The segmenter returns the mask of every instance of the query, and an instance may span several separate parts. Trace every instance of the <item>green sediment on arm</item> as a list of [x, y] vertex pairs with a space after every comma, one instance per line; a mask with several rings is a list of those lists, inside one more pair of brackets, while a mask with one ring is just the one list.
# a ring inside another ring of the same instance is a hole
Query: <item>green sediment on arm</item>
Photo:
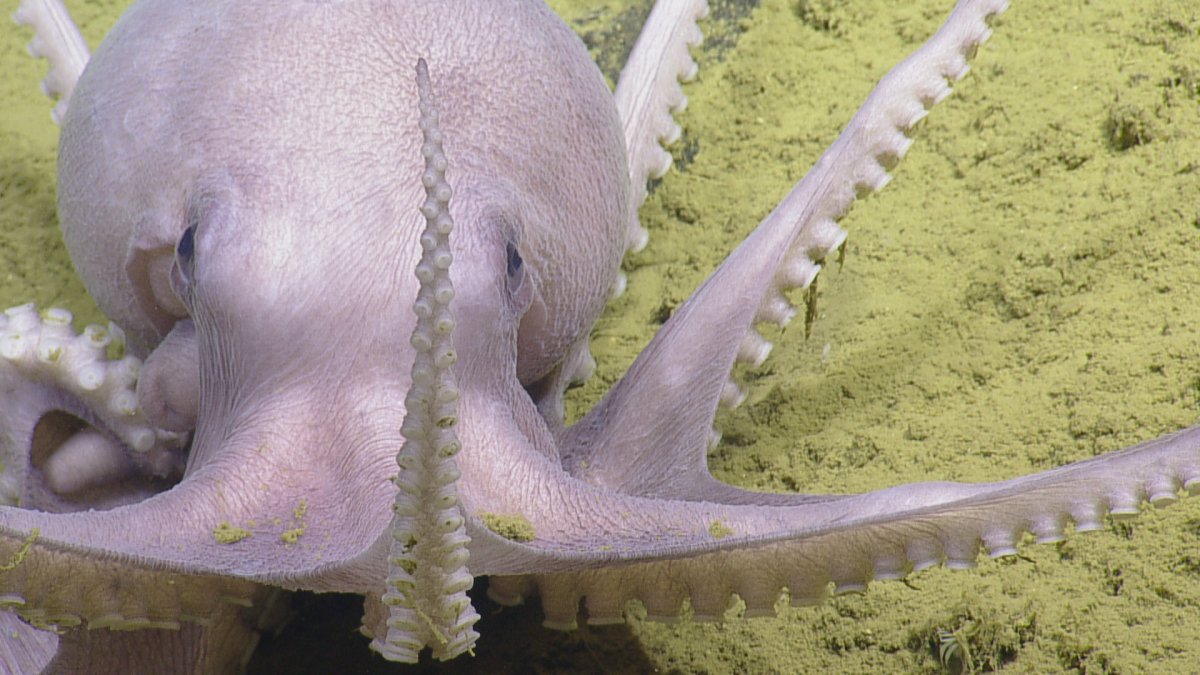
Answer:
[[536, 537], [536, 532], [531, 522], [522, 515], [497, 514], [484, 512], [477, 515], [486, 527], [502, 537], [517, 542], [526, 542], [533, 541]]
[[304, 534], [306, 528], [304, 525], [299, 527], [286, 530], [280, 534], [280, 540], [286, 544], [291, 545], [297, 543], [300, 537]]
[[220, 544], [234, 544], [250, 537], [253, 534], [247, 529], [235, 526], [226, 521], [223, 521], [213, 529], [214, 539]]
[[293, 511], [294, 527], [284, 531], [280, 535], [280, 540], [286, 544], [291, 545], [296, 544], [301, 536], [305, 533], [307, 526], [303, 519], [307, 512], [308, 504], [306, 499], [302, 499], [299, 504]]
[[729, 527], [719, 520], [715, 520], [708, 526], [708, 533], [715, 539], [720, 539], [734, 534], [734, 531]]

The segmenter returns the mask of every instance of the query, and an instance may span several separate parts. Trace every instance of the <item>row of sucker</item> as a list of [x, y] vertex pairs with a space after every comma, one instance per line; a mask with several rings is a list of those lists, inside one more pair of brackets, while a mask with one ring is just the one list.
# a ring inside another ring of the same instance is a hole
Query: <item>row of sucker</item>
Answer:
[[451, 188], [445, 177], [447, 161], [442, 148], [442, 136], [427, 67], [423, 59], [418, 62], [417, 74], [425, 166], [422, 180], [427, 197], [421, 209], [427, 224], [420, 238], [422, 253], [415, 273], [420, 282], [414, 310], [418, 318], [411, 340], [415, 352], [411, 387], [405, 398], [406, 414], [400, 431], [406, 440], [397, 456], [398, 468], [386, 587], [382, 599], [388, 613], [385, 636], [376, 635], [370, 646], [389, 660], [415, 664], [423, 647], [430, 647], [435, 658], [446, 660], [472, 650], [479, 634], [472, 627], [480, 619], [466, 594], [474, 580], [467, 567], [469, 542], [456, 485], [460, 475], [454, 457], [461, 448], [456, 432], [458, 388], [451, 368], [457, 358], [452, 342], [454, 322], [449, 305], [455, 294], [448, 271], [452, 260], [448, 236], [454, 225], [449, 212]]
[[16, 23], [34, 28], [34, 37], [27, 48], [32, 57], [48, 59], [51, 68], [42, 83], [42, 90], [48, 96], [60, 99], [52, 111], [52, 119], [58, 125], [65, 115], [73, 89], [89, 58], [89, 53], [85, 42], [59, 0], [23, 0], [12, 17]]
[[[789, 539], [786, 532], [757, 541], [729, 541], [729, 548], [688, 557], [578, 572], [491, 578], [489, 596], [499, 604], [514, 605], [540, 595], [547, 628], [573, 630], [582, 604], [590, 624], [623, 622], [628, 602], [641, 601], [650, 620], [674, 621], [690, 610], [693, 620], [720, 620], [738, 597], [745, 603], [745, 616], [772, 615], [783, 597], [794, 606], [813, 605], [835, 594], [864, 592], [874, 580], [897, 580], [938, 565], [957, 570], [974, 569], [981, 552], [992, 558], [1015, 556], [1024, 543], [1048, 544], [1062, 541], [1070, 534], [1106, 529], [1106, 517], [1118, 522], [1136, 515], [1144, 502], [1160, 508], [1174, 503], [1183, 494], [1200, 495], [1200, 427], [1195, 427], [1137, 446], [1037, 474], [989, 484], [923, 484], [902, 486], [864, 495], [853, 516], [805, 523], [805, 529], [818, 532]], [[929, 505], [894, 514], [894, 504], [923, 502]]]
[[[760, 335], [755, 325], [766, 322], [784, 328], [798, 313], [786, 294], [790, 291], [815, 288], [814, 283], [826, 257], [843, 247], [847, 234], [837, 223], [849, 210], [854, 200], [883, 189], [892, 177], [887, 172], [897, 164], [913, 142], [909, 135], [931, 107], [952, 93], [948, 82], [960, 80], [968, 71], [967, 59], [990, 36], [989, 19], [1007, 9], [1007, 0], [965, 0], [958, 5], [944, 26], [916, 52], [899, 64], [882, 79], [836, 141], [826, 151], [784, 203], [800, 196], [801, 216], [792, 227], [797, 233], [779, 264], [771, 286], [765, 292], [736, 357], [736, 363], [757, 367], [766, 359], [772, 345]], [[748, 394], [732, 375], [720, 398], [722, 406], [732, 408], [743, 402]], [[806, 336], [815, 315], [816, 293], [807, 294]]]
[[[694, 78], [699, 69], [688, 50], [701, 44], [704, 36], [696, 23], [708, 15], [706, 0], [663, 0], [655, 4], [621, 74], [613, 98], [623, 125], [629, 164], [631, 214], [625, 250], [632, 253], [642, 250], [647, 244], [648, 234], [640, 224], [637, 212], [648, 194], [648, 180], [662, 178], [672, 165], [672, 155], [663, 148], [679, 139], [682, 130], [673, 117], [685, 109], [688, 100], [680, 85]], [[620, 296], [626, 281], [622, 274], [613, 290], [613, 297]]]
[[[184, 442], [183, 435], [158, 429], [150, 423], [138, 405], [136, 390], [141, 361], [129, 354], [112, 360], [108, 356], [109, 347], [115, 342], [118, 351], [124, 338], [117, 326], [88, 325], [80, 335], [74, 332], [71, 312], [54, 307], [42, 313], [31, 303], [6, 309], [0, 316], [0, 381], [31, 382], [65, 393], [80, 402], [96, 422], [133, 452], [127, 453], [129, 459], [145, 474], [161, 478], [178, 474], [182, 468], [178, 449]], [[13, 439], [0, 448], [0, 459], [6, 467], [25, 466], [29, 461], [29, 439]], [[16, 472], [0, 472], [0, 504], [15, 505], [22, 489]], [[74, 445], [68, 440], [58, 454], [69, 454], [73, 449], [86, 454], [95, 444], [109, 442], [98, 437]]]
[[128, 561], [104, 559], [43, 544], [36, 529], [23, 538], [0, 534], [0, 610], [13, 612], [33, 626], [47, 630], [59, 630], [80, 627], [91, 629], [136, 630], [149, 628], [175, 630], [184, 622], [207, 625], [229, 605], [249, 607], [261, 599], [262, 588], [251, 582], [232, 578], [183, 575], [131, 567]]

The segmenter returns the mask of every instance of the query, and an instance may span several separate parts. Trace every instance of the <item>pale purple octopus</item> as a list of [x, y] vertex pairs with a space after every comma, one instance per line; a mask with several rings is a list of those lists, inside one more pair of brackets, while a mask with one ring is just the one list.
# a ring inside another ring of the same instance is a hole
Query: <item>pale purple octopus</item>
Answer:
[[[911, 141], [905, 133], [948, 93], [1005, 0], [962, 0], [938, 34], [886, 76], [818, 164], [670, 319], [620, 382], [578, 424], [563, 424], [563, 393], [591, 372], [588, 334], [611, 292], [621, 289], [620, 258], [647, 242], [636, 216], [649, 180], [668, 170], [682, 80], [691, 76], [703, 1], [658, 2], [612, 96], [577, 37], [539, 2], [138, 2], [91, 58], [56, 0], [26, 0], [17, 16], [37, 30], [37, 47], [53, 64], [47, 88], [60, 96], [59, 209], [68, 248], [89, 290], [116, 325], [74, 335], [68, 314], [19, 306], [0, 319], [0, 497], [13, 506], [0, 508], [0, 605], [5, 607], [0, 663], [59, 670], [225, 671], [243, 662], [269, 616], [274, 587], [364, 594], [363, 631], [386, 659], [413, 663], [425, 647], [441, 660], [472, 650], [478, 616], [466, 594], [475, 576], [490, 575], [489, 597], [505, 605], [538, 595], [549, 627], [574, 628], [582, 604], [591, 624], [622, 622], [627, 601], [640, 599], [652, 619], [673, 620], [687, 604], [696, 620], [720, 618], [735, 593], [749, 616], [771, 614], [783, 590], [798, 605], [941, 563], [969, 567], [979, 555], [1010, 556], [1026, 531], [1042, 542], [1103, 526], [1105, 514], [1134, 514], [1143, 500], [1162, 505], [1200, 487], [1196, 429], [1028, 477], [987, 484], [921, 483], [859, 495], [778, 495], [739, 490], [713, 479], [705, 464], [715, 410], [745, 396], [730, 375], [735, 363], [761, 364], [771, 350], [754, 325], [787, 323], [795, 312], [784, 293], [807, 288], [846, 235], [836, 223], [858, 195], [881, 189]], [[107, 358], [113, 334], [125, 334], [130, 357]], [[34, 632], [13, 617], [60, 634]]]

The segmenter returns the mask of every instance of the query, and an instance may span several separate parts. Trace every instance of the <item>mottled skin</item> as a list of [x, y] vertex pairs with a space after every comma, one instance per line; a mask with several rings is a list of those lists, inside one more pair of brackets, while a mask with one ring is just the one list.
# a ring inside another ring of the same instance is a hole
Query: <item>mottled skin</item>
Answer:
[[[1198, 476], [1191, 446], [1172, 441], [1025, 479], [984, 486], [913, 485], [858, 497], [757, 495], [722, 486], [706, 474], [703, 451], [731, 362], [766, 357], [762, 344], [743, 337], [752, 322], [780, 320], [787, 310], [769, 301], [780, 288], [807, 285], [816, 269], [787, 249], [818, 260], [841, 241], [832, 223], [859, 189], [882, 187], [874, 160], [904, 154], [899, 132], [880, 140], [873, 133], [909, 127], [955, 66], [936, 72], [932, 86], [918, 76], [900, 76], [869, 106], [889, 123], [853, 125], [812, 175], [678, 313], [612, 394], [576, 428], [559, 429], [556, 402], [616, 271], [632, 208], [618, 117], [578, 42], [542, 8], [527, 8], [510, 31], [472, 33], [446, 15], [387, 14], [396, 24], [466, 30], [408, 52], [392, 40], [363, 40], [387, 22], [372, 14], [343, 41], [328, 19], [305, 35], [302, 17], [344, 6], [264, 7], [270, 19], [234, 17], [219, 29], [254, 26], [254, 39], [205, 36], [165, 60], [169, 96], [120, 67], [106, 77], [94, 74], [125, 45], [120, 38], [107, 41], [75, 92], [65, 122], [60, 188], [67, 239], [89, 288], [143, 353], [171, 334], [149, 358], [142, 391], [146, 412], [162, 426], [197, 429], [181, 485], [137, 505], [97, 515], [55, 517], [0, 511], [9, 550], [34, 526], [41, 536], [0, 590], [18, 592], [35, 605], [94, 619], [97, 610], [64, 597], [39, 598], [77, 551], [100, 567], [89, 581], [129, 568], [131, 590], [170, 583], [203, 591], [223, 579], [253, 579], [283, 586], [377, 594], [386, 570], [375, 543], [386, 528], [411, 353], [414, 241], [419, 170], [415, 123], [410, 64], [418, 54], [429, 59], [452, 169], [457, 336], [463, 509], [472, 539], [472, 572], [540, 575], [532, 579], [493, 579], [495, 597], [516, 602], [536, 585], [552, 625], [571, 626], [582, 595], [593, 621], [618, 620], [626, 599], [641, 598], [655, 617], [670, 618], [688, 597], [698, 618], [712, 616], [737, 591], [752, 614], [767, 612], [785, 584], [797, 602], [822, 596], [830, 582], [844, 590], [941, 561], [968, 564], [984, 544], [993, 555], [1009, 554], [1022, 530], [1053, 540], [1069, 517], [1086, 530], [1108, 510], [1128, 512], [1143, 498], [1165, 503]], [[304, 520], [303, 545], [285, 546], [268, 525], [244, 542], [217, 544], [210, 533], [224, 517], [236, 523]], [[149, 2], [126, 17], [113, 35], [170, 40], [174, 23]], [[122, 150], [99, 143], [144, 124], [131, 142], [152, 138], [163, 109], [178, 111], [155, 142], [116, 163], [137, 168], [131, 177], [109, 171]], [[479, 526], [486, 512], [517, 514], [533, 522], [536, 540], [518, 546]], [[72, 221], [104, 222], [108, 212], [121, 241], [105, 254], [99, 234], [72, 245]], [[548, 52], [579, 71], [525, 78]], [[191, 350], [198, 354], [197, 387], [168, 363]], [[337, 44], [328, 62], [311, 55], [326, 39]], [[351, 79], [345, 62], [371, 68]], [[296, 105], [298, 91], [320, 105]], [[456, 60], [488, 52], [473, 65]]]

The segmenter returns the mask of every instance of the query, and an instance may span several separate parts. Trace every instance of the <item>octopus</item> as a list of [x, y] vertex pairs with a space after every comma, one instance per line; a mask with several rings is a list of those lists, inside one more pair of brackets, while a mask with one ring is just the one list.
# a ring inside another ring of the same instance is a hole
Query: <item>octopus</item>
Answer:
[[[803, 340], [799, 319], [785, 330], [763, 328], [764, 337], [777, 343], [773, 355], [757, 367], [737, 369], [737, 379], [748, 395], [740, 407], [716, 416], [723, 441], [707, 452], [707, 465], [723, 483], [774, 493], [805, 491], [858, 492], [937, 477], [965, 481], [986, 481], [1055, 467], [1124, 447], [1194, 422], [1197, 393], [1189, 388], [1188, 363], [1195, 363], [1194, 323], [1189, 315], [1197, 284], [1183, 270], [1162, 276], [1146, 272], [1146, 292], [1118, 308], [1110, 295], [1093, 302], [1090, 297], [1105, 288], [1105, 271], [1117, 270], [1123, 241], [1131, 244], [1148, 269], [1159, 270], [1167, 253], [1195, 260], [1194, 216], [1178, 205], [1195, 202], [1196, 184], [1171, 111], [1136, 101], [1137, 87], [1111, 84], [1151, 80], [1155, 95], [1178, 97], [1177, 106], [1195, 105], [1195, 88], [1177, 68], [1163, 67], [1163, 73], [1134, 71], [1110, 81], [1108, 92], [1091, 116], [1067, 110], [1011, 149], [998, 130], [1011, 119], [1037, 110], [1039, 101], [1021, 86], [1051, 97], [1054, 81], [1036, 87], [1004, 67], [1004, 54], [1018, 47], [1000, 42], [1007, 31], [1019, 35], [1028, 20], [1015, 11], [1005, 15], [994, 40], [982, 51], [973, 76], [957, 88], [964, 96], [939, 106], [914, 136], [918, 142], [897, 171], [897, 184], [913, 173], [917, 196], [887, 201], [903, 185], [890, 186], [874, 199], [864, 201], [839, 224], [852, 234], [852, 243], [841, 271], [822, 275], [821, 296], [811, 338]], [[828, 48], [858, 30], [893, 41], [896, 57], [914, 48], [940, 24], [941, 3], [928, 3], [920, 10], [889, 21], [813, 8], [820, 3], [804, 3], [797, 8], [764, 7], [756, 11], [748, 28], [729, 51], [722, 54], [719, 40], [712, 52], [701, 52], [702, 78], [712, 78], [693, 96], [688, 110], [675, 116], [685, 123], [683, 137], [675, 152], [680, 171], [668, 173], [641, 212], [641, 221], [650, 232], [650, 246], [626, 260], [630, 291], [610, 304], [610, 316], [628, 313], [643, 317], [649, 331], [680, 315], [687, 288], [694, 287], [709, 270], [689, 258], [697, 247], [726, 251], [747, 235], [845, 124], [854, 107], [821, 111], [805, 124], [785, 124], [808, 75], [822, 66], [796, 62], [772, 65], [772, 78], [747, 79], [746, 70], [762, 67], [763, 61], [738, 61], [730, 55], [770, 52], [782, 32], [759, 32], [757, 27], [786, 21], [809, 39], [808, 50]], [[775, 543], [754, 545], [740, 540], [742, 527], [734, 517], [701, 520], [711, 554], [676, 554], [672, 573], [687, 579], [689, 559], [704, 569], [703, 582], [685, 582], [693, 594], [677, 604], [657, 602], [644, 588], [621, 601], [640, 600], [644, 606], [611, 610], [601, 605], [605, 584], [622, 586], [655, 563], [641, 558], [624, 562], [614, 553], [592, 572], [542, 571], [530, 564], [508, 576], [494, 558], [488, 563], [488, 540], [497, 546], [535, 545], [546, 530], [538, 513], [516, 509], [522, 517], [495, 511], [480, 515], [466, 530], [472, 538], [467, 566], [472, 573], [491, 574], [489, 596], [510, 604], [516, 596], [544, 606], [544, 623], [561, 629], [587, 618], [586, 626], [602, 625], [627, 615], [643, 640], [653, 641], [664, 630], [645, 620], [672, 620], [683, 611], [692, 620], [673, 630], [692, 637], [685, 648], [675, 648], [666, 665], [709, 663], [721, 632], [702, 620], [730, 614], [757, 616], [779, 609], [779, 591], [786, 586], [791, 603], [801, 606], [835, 591], [841, 592], [820, 608], [782, 608], [784, 626], [808, 626], [794, 642], [822, 643], [827, 651], [901, 654], [890, 662], [893, 668], [938, 657], [936, 641], [931, 656], [927, 640], [963, 640], [958, 659], [1006, 659], [1015, 657], [966, 651], [972, 636], [987, 635], [988, 625], [1008, 624], [1017, 635], [1015, 651], [1034, 642], [1050, 604], [1033, 609], [1011, 603], [974, 606], [937, 588], [951, 577], [936, 568], [911, 578], [921, 589], [918, 594], [897, 583], [874, 584], [867, 595], [857, 596], [868, 578], [892, 577], [879, 563], [888, 538], [865, 536], [875, 556], [874, 568], [857, 579], [824, 579], [822, 588], [806, 589], [799, 577], [772, 590], [769, 598], [736, 580], [732, 562], [710, 567], [713, 555], [748, 556], [745, 560], [756, 561]], [[73, 551], [71, 542], [53, 540], [54, 518], [4, 511], [0, 521], [7, 530], [8, 577], [0, 577], [0, 593], [16, 592], [26, 604], [21, 616], [61, 630], [58, 664], [73, 663], [69, 659], [95, 658], [95, 648], [124, 644], [176, 659], [223, 629], [247, 637], [247, 612], [262, 622], [279, 599], [259, 586], [242, 584], [243, 575], [172, 569], [151, 570], [177, 587], [194, 583], [198, 594], [233, 599], [214, 610], [220, 621], [183, 622], [177, 627], [144, 625], [141, 631], [121, 633], [103, 629], [104, 621], [136, 623], [136, 613], [86, 617], [92, 631], [70, 626], [71, 606], [63, 612], [57, 584], [40, 605], [29, 596], [37, 588], [14, 586], [19, 575], [34, 570], [54, 575], [53, 556]], [[1008, 596], [1001, 584], [1024, 586], [1045, 567], [1079, 565], [1083, 571], [1075, 584], [1101, 583], [1113, 597], [1141, 593], [1152, 598], [1158, 611], [1182, 613], [1196, 594], [1185, 550], [1194, 537], [1184, 507], [1130, 521], [1108, 522], [1098, 529], [1113, 529], [1117, 535], [1093, 535], [1050, 546], [1024, 548], [1017, 558], [1000, 541], [983, 539], [983, 552], [1002, 555], [969, 584], [993, 588], [996, 597]], [[279, 523], [251, 521], [226, 512], [204, 523], [204, 542], [220, 552], [268, 542], [294, 556], [321, 533], [322, 503], [315, 490], [279, 511]], [[1072, 174], [1155, 160], [1171, 164], [1171, 181], [1138, 189], [1113, 178], [1092, 189], [1106, 191], [1106, 208], [1133, 222], [1127, 230], [1092, 222], [1107, 214], [1070, 210], [1071, 202], [1081, 197], [1064, 186], [1054, 193], [1056, 180], [1070, 186]], [[616, 324], [605, 318], [596, 326], [591, 343], [601, 369], [583, 388], [566, 419], [583, 419], [605, 393], [617, 385], [623, 371], [644, 346], [619, 334]], [[58, 503], [43, 507], [46, 511], [110, 507], [113, 514], [186, 488], [193, 469], [172, 490], [144, 477], [155, 470], [143, 463], [133, 475], [89, 495], [96, 499], [136, 499], [134, 506]], [[91, 541], [72, 544], [87, 556], [73, 562], [74, 575], [89, 569], [94, 585], [119, 576], [134, 577], [145, 572], [146, 565], [105, 552], [104, 547]], [[1112, 645], [1058, 637], [1060, 665], [1099, 663], [1122, 652], [1119, 635]], [[883, 629], [889, 621], [888, 604], [942, 604], [942, 621], [935, 626]], [[835, 91], [828, 100], [850, 105], [864, 98], [871, 85], [887, 68], [885, 63], [847, 63], [845, 80], [859, 83], [853, 95]], [[1157, 48], [1167, 53], [1189, 45], [1187, 15], [1166, 15], [1149, 16], [1145, 30], [1176, 39]], [[1033, 380], [1064, 378], [1068, 374], [1080, 381], [1040, 395], [1007, 394], [1013, 398], [1029, 398], [1014, 413], [1000, 414], [1004, 385], [1019, 392]], [[1006, 181], [1018, 187], [1007, 192], [982, 195], [972, 181], [973, 168], [1013, 165]], [[898, 572], [924, 567], [932, 558], [956, 568], [974, 565], [980, 549], [957, 555], [947, 537], [940, 553], [910, 557]], [[734, 159], [719, 143], [733, 144], [748, 134], [779, 138], [772, 147], [793, 149]], [[1109, 383], [1125, 368], [1139, 387], [1158, 386], [1150, 395], [1157, 404], [1125, 413], [1132, 385]], [[1171, 532], [1158, 540], [1174, 537], [1185, 542], [1161, 559], [1147, 553], [1146, 537], [1166, 527]], [[336, 578], [321, 588], [292, 577], [271, 582], [282, 587], [360, 592], [353, 582]], [[901, 273], [871, 271], [875, 262], [914, 257], [925, 259], [927, 266]], [[702, 213], [689, 210], [699, 192], [726, 189], [731, 197]], [[1018, 197], [1041, 190], [1058, 195], [1060, 204], [1048, 215]], [[1169, 585], [1138, 589], [1143, 570], [1157, 566], [1174, 572]], [[1188, 656], [1165, 640], [1161, 650], [1142, 653], [1143, 663], [1164, 668], [1165, 659]], [[787, 164], [785, 172], [771, 180], [740, 168], [744, 164]], [[1129, 366], [1121, 360], [1131, 348], [1119, 342], [1135, 341], [1156, 357]], [[734, 111], [735, 122], [703, 122], [704, 104]], [[1028, 336], [1039, 329], [1052, 334], [1072, 333], [1072, 341], [1031, 345]], [[966, 152], [950, 148], [946, 138], [975, 134], [980, 140]], [[433, 97], [444, 103], [447, 92], [439, 83], [437, 61], [429, 58]], [[90, 443], [101, 452], [109, 446], [75, 427], [70, 443]], [[535, 258], [523, 249], [516, 260], [497, 259], [508, 266], [535, 269]], [[1013, 355], [996, 357], [982, 346], [986, 342], [1014, 343]], [[138, 462], [179, 460], [171, 450], [131, 456]], [[672, 250], [655, 249], [658, 241], [675, 235], [689, 242]], [[1165, 492], [1146, 484], [1138, 497], [1170, 502]], [[67, 322], [62, 312], [48, 312], [36, 318], [44, 325]], [[454, 178], [453, 134], [446, 130], [449, 177]], [[1142, 323], [1114, 340], [1115, 327], [1131, 321], [1140, 316]], [[962, 304], [975, 312], [970, 319], [954, 318], [950, 306]], [[938, 418], [970, 419], [969, 426], [940, 427]], [[1060, 425], [1039, 431], [1031, 420], [1055, 417]], [[439, 652], [438, 629], [423, 634], [436, 656]], [[780, 364], [779, 355], [789, 349], [801, 350], [800, 359]], [[31, 291], [16, 284], [12, 290], [14, 303], [27, 299]], [[773, 570], [790, 564], [786, 560], [741, 567]], [[768, 507], [786, 507], [788, 497], [761, 497]], [[470, 504], [470, 474], [464, 471], [462, 502]], [[1073, 513], [1075, 529], [1093, 529], [1083, 514]], [[574, 17], [584, 36], [597, 20]], [[771, 455], [763, 446], [788, 444], [789, 453]], [[468, 414], [453, 427], [469, 440]], [[1032, 527], [1024, 539], [1056, 540]], [[936, 499], [937, 486], [927, 485], [920, 490], [923, 499]], [[574, 534], [584, 538], [597, 531], [593, 521]], [[457, 459], [465, 463], [473, 445], [467, 439]], [[1146, 241], [1150, 228], [1174, 234], [1152, 240]], [[789, 106], [768, 101], [790, 90]], [[818, 556], [793, 534], [803, 556]], [[1109, 548], [1127, 548], [1126, 558], [1111, 558]], [[917, 647], [893, 648], [912, 640], [912, 635], [923, 635]], [[958, 274], [933, 275], [937, 266], [950, 266]], [[793, 410], [806, 408], [811, 416], [795, 422]], [[42, 463], [39, 470], [62, 481], [62, 475]], [[743, 655], [742, 669], [753, 668], [755, 655]], [[629, 629], [591, 627], [592, 641], [604, 631]], [[453, 235], [464, 236], [463, 218], [457, 218]], [[928, 371], [947, 371], [954, 377], [938, 380]], [[560, 414], [550, 407], [538, 415], [551, 420]], [[1128, 504], [1108, 504], [1116, 512], [1132, 511]], [[571, 475], [586, 476], [588, 467], [574, 466]], [[713, 499], [725, 488], [706, 484]], [[772, 180], [778, 185], [773, 197], [763, 183]], [[476, 606], [487, 601], [480, 592], [471, 594]], [[890, 445], [907, 450], [910, 454], [888, 454]], [[1186, 476], [1170, 487], [1173, 494], [1186, 484]], [[126, 326], [133, 352], [139, 339]], [[868, 332], [853, 330], [856, 323], [873, 325]], [[875, 426], [857, 426], [861, 419], [873, 417]], [[979, 214], [993, 211], [1004, 217], [989, 220]], [[1068, 16], [1061, 19], [1068, 25], [1087, 17]], [[469, 318], [457, 317], [456, 336]], [[471, 256], [454, 251], [457, 265]], [[461, 337], [455, 342], [461, 357], [466, 348]], [[343, 478], [332, 474], [320, 476], [327, 483]], [[37, 538], [30, 527], [13, 523], [38, 523]], [[102, 330], [83, 335], [103, 341]], [[933, 147], [925, 156], [919, 154], [923, 142]], [[140, 618], [170, 623], [170, 618], [144, 616]], [[455, 189], [453, 200], [465, 200], [462, 189]], [[457, 298], [462, 299], [464, 290], [456, 277]], [[687, 489], [678, 485], [641, 491]], [[905, 303], [906, 296], [934, 301]], [[616, 536], [599, 547], [617, 547]], [[724, 596], [706, 604], [706, 593]], [[486, 619], [477, 625], [487, 640]], [[181, 592], [178, 599], [204, 603]], [[218, 486], [217, 500], [231, 497]], [[1136, 633], [1129, 636], [1129, 644], [1141, 644]], [[927, 195], [950, 192], [935, 202]], [[987, 62], [992, 51], [999, 52], [998, 61]], [[720, 232], [711, 223], [722, 223], [729, 232]], [[171, 437], [159, 430], [156, 434], [169, 444]], [[735, 630], [755, 630], [753, 621]], [[469, 370], [458, 366], [460, 383]], [[1062, 345], [1084, 345], [1073, 353]], [[1005, 86], [1017, 91], [1002, 99]], [[653, 276], [670, 278], [670, 288]], [[576, 617], [581, 597], [585, 613]], [[728, 600], [735, 597], [741, 600], [729, 609]], [[961, 237], [975, 234], [974, 245]], [[559, 559], [571, 558], [568, 552], [560, 551]], [[585, 480], [603, 485], [594, 475]], [[1085, 401], [1085, 393], [1101, 398]], [[769, 88], [758, 83], [775, 80]], [[856, 632], [847, 623], [859, 624]]]

